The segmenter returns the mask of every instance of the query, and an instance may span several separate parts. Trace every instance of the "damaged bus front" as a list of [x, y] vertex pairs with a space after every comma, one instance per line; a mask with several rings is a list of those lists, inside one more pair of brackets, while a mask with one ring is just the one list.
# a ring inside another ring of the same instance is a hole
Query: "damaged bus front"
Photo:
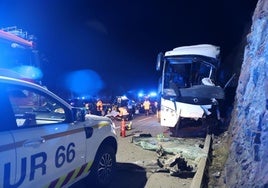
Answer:
[[163, 72], [159, 84], [159, 93], [161, 100], [161, 113], [160, 121], [162, 126], [173, 127], [177, 130], [186, 122], [201, 122], [201, 125], [205, 125], [206, 119], [214, 119], [217, 121], [219, 118], [218, 101], [216, 100], [224, 99], [224, 89], [217, 85], [217, 73], [220, 63], [219, 58], [220, 48], [216, 46], [207, 44], [200, 44], [202, 45], [185, 46], [176, 48], [163, 54], [163, 53], [158, 54], [156, 70]]

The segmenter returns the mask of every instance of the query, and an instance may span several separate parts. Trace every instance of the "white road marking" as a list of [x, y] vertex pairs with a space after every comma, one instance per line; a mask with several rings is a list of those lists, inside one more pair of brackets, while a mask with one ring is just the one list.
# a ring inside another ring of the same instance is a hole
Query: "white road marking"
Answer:
[[136, 121], [138, 122], [145, 121], [152, 118], [153, 117], [146, 117], [148, 118], [143, 118], [143, 119]]

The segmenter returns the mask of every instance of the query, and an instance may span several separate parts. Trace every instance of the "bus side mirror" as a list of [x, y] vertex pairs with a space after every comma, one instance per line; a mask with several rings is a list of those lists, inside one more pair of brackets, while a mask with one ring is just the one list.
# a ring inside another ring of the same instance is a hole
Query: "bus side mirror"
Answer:
[[161, 67], [161, 65], [163, 61], [164, 56], [162, 52], [160, 53], [159, 53], [157, 57], [156, 70], [159, 71]]

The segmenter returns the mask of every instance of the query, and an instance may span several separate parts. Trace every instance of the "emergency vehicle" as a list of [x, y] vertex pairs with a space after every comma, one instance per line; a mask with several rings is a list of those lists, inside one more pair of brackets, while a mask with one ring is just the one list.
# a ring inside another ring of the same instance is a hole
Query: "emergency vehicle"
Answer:
[[219, 86], [217, 82], [217, 75], [220, 64], [220, 47], [208, 44], [199, 44], [201, 45], [183, 46], [164, 53], [159, 53], [157, 60], [157, 65], [156, 67], [157, 71], [163, 71], [159, 83], [159, 95], [161, 108], [160, 113], [160, 125], [174, 128], [175, 133], [185, 124], [191, 122], [196, 125], [199, 124], [206, 126], [208, 122], [213, 122], [213, 124], [217, 124], [220, 119], [218, 100], [224, 99], [224, 89]]
[[87, 178], [89, 187], [106, 187], [111, 181], [115, 170], [117, 146], [117, 139], [115, 130], [115, 126], [110, 118], [86, 114], [82, 108], [73, 107], [59, 97], [40, 85], [19, 79], [4, 76], [0, 76], [0, 136], [1, 140], [0, 145], [0, 187], [5, 188], [18, 187], [22, 188], [37, 187], [68, 187], [83, 178]]
[[41, 68], [41, 63], [39, 55], [39, 52], [36, 47], [36, 38], [32, 35], [25, 31], [16, 27], [17, 26], [11, 26], [13, 27], [8, 27], [0, 29], [0, 69], [1, 75], [5, 74], [6, 75], [22, 79], [41, 84], [41, 80], [43, 75]]

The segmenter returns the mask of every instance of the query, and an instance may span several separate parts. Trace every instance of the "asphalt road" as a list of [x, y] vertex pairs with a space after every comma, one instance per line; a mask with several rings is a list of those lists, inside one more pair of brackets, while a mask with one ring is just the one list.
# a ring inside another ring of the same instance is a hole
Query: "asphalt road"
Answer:
[[[154, 173], [156, 169], [156, 164], [157, 156], [156, 152], [152, 151], [146, 150], [132, 143], [133, 136], [136, 136], [141, 134], [150, 135], [153, 137], [155, 137], [160, 134], [166, 137], [170, 137], [170, 133], [167, 127], [161, 127], [159, 123], [155, 114], [148, 115], [150, 116], [140, 115], [136, 116], [132, 121], [132, 129], [126, 132], [126, 137], [120, 137], [120, 129], [121, 121], [114, 121], [117, 127], [118, 142], [117, 163], [117, 172], [115, 177], [109, 188], [144, 188], [142, 187], [151, 188], [162, 188], [166, 187], [170, 188], [181, 187], [190, 187], [192, 177], [188, 177], [180, 178], [171, 176], [166, 172], [158, 173]], [[81, 181], [74, 186], [78, 188], [90, 187], [90, 185], [87, 185]], [[192, 128], [183, 130], [187, 134], [190, 132], [194, 132]]]

